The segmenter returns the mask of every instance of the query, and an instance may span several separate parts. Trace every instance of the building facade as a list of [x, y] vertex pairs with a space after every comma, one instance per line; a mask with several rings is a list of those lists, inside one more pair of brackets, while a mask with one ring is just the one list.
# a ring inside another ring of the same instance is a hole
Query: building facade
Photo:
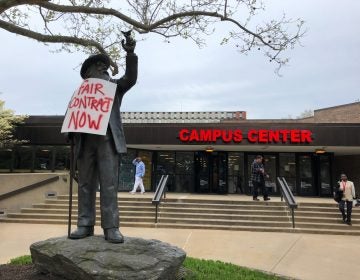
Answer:
[[[251, 194], [250, 166], [256, 155], [261, 154], [265, 159], [265, 167], [270, 177], [265, 183], [273, 195], [279, 194], [276, 177], [280, 176], [285, 177], [294, 194], [302, 196], [331, 196], [341, 172], [345, 172], [354, 183], [360, 194], [360, 111], [355, 109], [360, 102], [314, 111], [314, 117], [291, 120], [248, 120], [244, 111], [234, 112], [122, 112], [128, 149], [128, 153], [121, 156], [119, 191], [127, 191], [132, 188], [134, 177], [134, 168], [130, 162], [137, 156], [142, 157], [147, 169], [144, 183], [147, 190], [154, 190], [161, 176], [167, 174], [171, 176], [168, 185], [169, 191], [177, 192], [231, 194], [236, 193]], [[61, 171], [69, 169], [69, 146], [60, 132], [63, 116], [30, 116], [24, 125], [18, 127], [16, 132], [17, 138], [29, 141], [23, 146], [0, 150], [0, 172], [38, 172]], [[349, 117], [339, 118], [339, 110]], [[348, 109], [352, 112], [346, 113]]]

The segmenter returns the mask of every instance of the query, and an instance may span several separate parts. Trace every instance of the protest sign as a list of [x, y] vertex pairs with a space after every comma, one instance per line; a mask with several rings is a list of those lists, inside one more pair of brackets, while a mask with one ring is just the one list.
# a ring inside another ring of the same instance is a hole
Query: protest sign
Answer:
[[117, 84], [105, 80], [94, 78], [90, 78], [83, 81], [79, 88], [75, 91], [68, 105], [61, 131], [62, 133], [69, 132], [78, 132], [102, 135], [106, 135], [107, 128], [113, 104]]

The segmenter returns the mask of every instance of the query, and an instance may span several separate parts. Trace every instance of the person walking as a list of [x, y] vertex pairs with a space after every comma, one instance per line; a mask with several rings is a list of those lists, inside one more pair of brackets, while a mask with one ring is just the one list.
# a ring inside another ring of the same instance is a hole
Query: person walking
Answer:
[[263, 162], [263, 158], [261, 155], [257, 155], [254, 160], [251, 166], [251, 179], [253, 186], [253, 200], [255, 201], [259, 201], [258, 196], [258, 189], [261, 188], [264, 200], [265, 201], [266, 201], [270, 200], [265, 184], [265, 177], [269, 178], [269, 176], [265, 171]]
[[137, 190], [137, 189], [140, 185], [141, 193], [142, 194], [146, 193], [145, 192], [145, 189], [143, 183], [143, 178], [145, 174], [145, 165], [143, 162], [141, 157], [138, 157], [134, 159], [132, 163], [136, 166], [135, 179], [135, 181], [134, 186], [132, 191], [130, 191], [131, 194], [135, 194]]
[[[355, 188], [353, 182], [348, 180], [346, 174], [341, 174], [341, 180], [338, 182], [339, 186], [339, 190], [343, 192], [343, 194], [342, 198], [339, 203], [339, 209], [342, 214], [343, 223], [345, 221], [348, 225], [352, 225], [351, 221], [351, 217], [353, 204], [353, 200], [356, 196], [355, 192]], [[346, 205], [346, 210], [347, 210], [345, 215], [345, 203]]]

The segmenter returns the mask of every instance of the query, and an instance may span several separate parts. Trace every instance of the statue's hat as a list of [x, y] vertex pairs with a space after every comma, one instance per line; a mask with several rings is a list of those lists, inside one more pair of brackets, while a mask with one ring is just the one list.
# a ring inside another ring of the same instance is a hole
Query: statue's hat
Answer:
[[90, 55], [83, 63], [80, 72], [81, 77], [84, 79], [86, 78], [85, 75], [88, 68], [93, 64], [99, 61], [103, 62], [107, 67], [108, 69], [110, 66], [110, 59], [107, 55], [103, 54], [93, 54], [95, 55]]

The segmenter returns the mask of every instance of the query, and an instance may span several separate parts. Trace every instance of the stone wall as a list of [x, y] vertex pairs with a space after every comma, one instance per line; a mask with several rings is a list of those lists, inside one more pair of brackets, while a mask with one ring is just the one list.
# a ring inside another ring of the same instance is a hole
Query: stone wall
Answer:
[[[44, 202], [48, 193], [55, 194], [54, 199], [58, 195], [67, 195], [69, 192], [69, 175], [65, 173], [48, 173], [44, 174], [34, 173], [21, 173], [19, 174], [13, 173], [11, 174], [0, 174], [0, 195], [5, 194], [11, 191], [14, 191], [21, 188], [44, 180], [56, 176], [60, 176], [59, 180], [34, 189], [23, 192], [4, 199], [0, 199], [0, 208], [1, 212], [9, 213], [12, 212], [18, 212], [22, 208], [32, 207], [32, 204]], [[73, 193], [77, 194], [77, 185], [74, 180], [74, 186]]]

